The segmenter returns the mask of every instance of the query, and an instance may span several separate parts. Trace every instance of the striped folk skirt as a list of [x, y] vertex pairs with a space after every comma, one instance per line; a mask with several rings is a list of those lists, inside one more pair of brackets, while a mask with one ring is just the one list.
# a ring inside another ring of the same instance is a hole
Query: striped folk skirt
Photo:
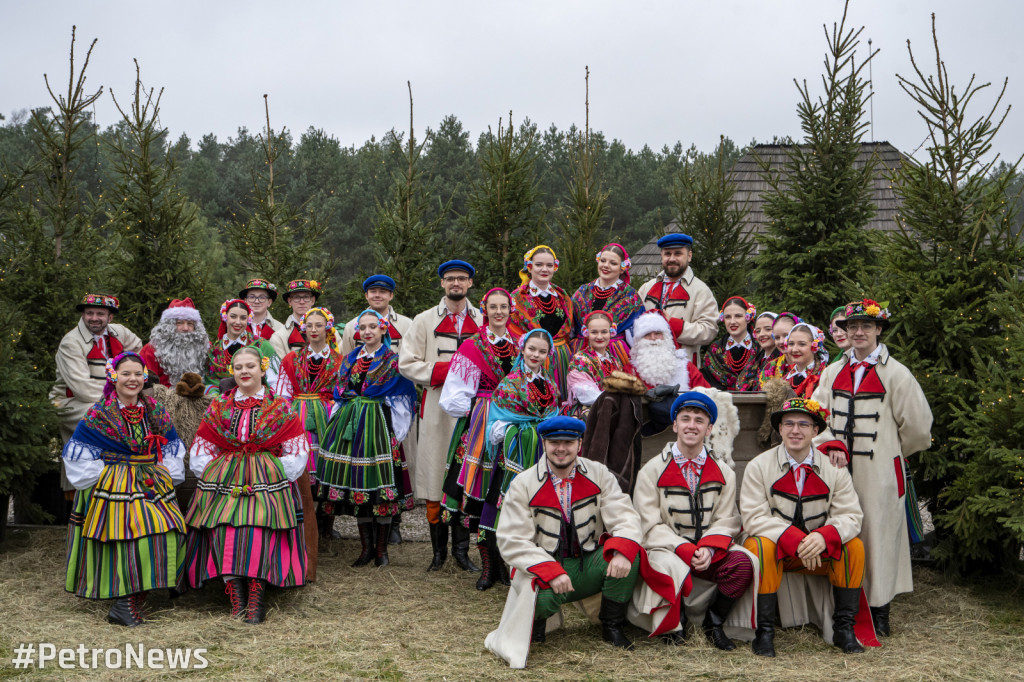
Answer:
[[177, 504], [170, 476], [163, 467], [154, 463], [140, 464], [119, 462], [106, 465], [94, 487], [76, 491], [67, 536], [66, 590], [84, 598], [95, 599], [112, 599], [150, 590], [178, 587], [183, 576], [185, 563], [185, 524]]
[[322, 502], [325, 513], [361, 517], [387, 517], [412, 508], [411, 484], [402, 448], [395, 437], [390, 422], [390, 414], [382, 400], [357, 397], [345, 403], [331, 418], [321, 445], [316, 478], [318, 482], [317, 498]]
[[479, 525], [482, 538], [486, 531], [494, 532], [497, 526], [504, 497], [515, 476], [534, 465], [543, 456], [542, 443], [536, 428], [538, 422], [528, 422], [521, 425], [515, 424], [509, 425], [506, 431], [502, 451], [495, 462]]
[[450, 443], [443, 487], [442, 505], [449, 514], [460, 512], [469, 517], [480, 517], [493, 470], [493, 461], [487, 452], [486, 425], [492, 400], [488, 397], [476, 397], [469, 415], [458, 419]]
[[288, 480], [278, 459], [266, 451], [214, 458], [202, 473], [187, 514], [188, 536], [186, 575], [189, 586], [200, 587], [207, 580], [223, 576], [233, 576], [261, 579], [276, 587], [292, 587], [304, 584], [306, 551], [302, 526], [303, 514], [301, 499], [296, 485]]

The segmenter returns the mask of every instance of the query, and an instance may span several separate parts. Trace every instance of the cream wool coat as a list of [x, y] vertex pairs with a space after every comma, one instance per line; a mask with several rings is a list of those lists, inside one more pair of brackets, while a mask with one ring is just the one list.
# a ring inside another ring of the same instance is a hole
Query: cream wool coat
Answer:
[[[510, 664], [511, 668], [524, 668], [527, 662], [537, 595], [534, 579], [547, 581], [564, 572], [554, 559], [561, 526], [561, 511], [554, 488], [550, 481], [546, 457], [514, 478], [503, 503], [496, 534], [497, 544], [503, 560], [515, 569], [499, 627], [487, 635], [485, 642], [487, 648]], [[640, 519], [629, 498], [620, 488], [613, 474], [602, 464], [578, 457], [572, 492], [573, 518], [582, 550], [586, 553], [601, 549], [601, 537], [610, 534], [602, 547], [607, 559], [615, 549], [631, 561], [640, 550], [641, 530]], [[561, 625], [561, 613], [548, 619], [547, 632]]]
[[[668, 443], [659, 456], [653, 458], [640, 470], [633, 495], [633, 504], [641, 518], [644, 548], [655, 571], [671, 576], [674, 594], [684, 591], [684, 605], [690, 622], [701, 622], [706, 609], [717, 593], [716, 584], [690, 575], [691, 569], [676, 551], [691, 557], [698, 547], [739, 551], [748, 556], [754, 568], [754, 577], [751, 587], [735, 604], [726, 621], [727, 634], [747, 642], [754, 638], [756, 587], [760, 578], [757, 558], [734, 541], [741, 532], [741, 521], [736, 501], [737, 491], [735, 472], [709, 455], [702, 470], [698, 497], [692, 496], [672, 455], [672, 443]], [[661, 634], [679, 629], [679, 623], [669, 603], [645, 583], [638, 581], [628, 615], [630, 621], [647, 632]], [[700, 521], [699, 539], [695, 519]], [[676, 622], [665, 622], [669, 616]]]
[[[92, 406], [102, 398], [102, 391], [106, 382], [105, 363], [87, 360], [87, 356], [93, 348], [93, 336], [81, 318], [78, 325], [63, 337], [56, 352], [56, 381], [48, 397], [59, 409], [68, 411], [61, 413], [61, 435], [65, 442], [69, 439], [78, 423]], [[122, 344], [124, 351], [139, 351], [143, 345], [141, 339], [122, 325], [112, 323], [107, 326], [107, 333]], [[68, 391], [72, 393], [72, 398], [67, 395]]]
[[882, 343], [878, 362], [873, 369], [867, 370], [855, 396], [851, 400], [852, 385], [848, 356], [826, 368], [812, 398], [831, 411], [829, 429], [817, 439], [836, 439], [845, 443], [850, 451], [853, 484], [864, 510], [864, 521], [860, 536], [865, 545], [866, 557], [864, 587], [870, 606], [881, 606], [890, 602], [895, 595], [913, 590], [908, 530], [905, 507], [905, 457], [930, 447], [932, 416], [929, 405], [917, 381], [908, 369], [890, 356], [886, 347]]
[[269, 342], [278, 357], [283, 359], [291, 350], [287, 342], [296, 323], [294, 318], [290, 313], [284, 323], [278, 323], [278, 327], [274, 327], [275, 331]]
[[[804, 534], [790, 524], [797, 506], [791, 496], [796, 492], [785, 449], [781, 445], [764, 452], [748, 463], [744, 473], [739, 503], [743, 529], [748, 536], [762, 536], [776, 543], [783, 554], [793, 550]], [[805, 526], [810, 532], [823, 527], [827, 543], [826, 554], [834, 556], [837, 549], [861, 533], [863, 513], [849, 473], [845, 468], [834, 467], [823, 453], [815, 451], [814, 456], [814, 477], [808, 475], [804, 485], [803, 506]], [[831, 585], [826, 577], [785, 572], [778, 594], [778, 608], [783, 627], [793, 627], [811, 622], [821, 629], [826, 642], [832, 642], [832, 615], [834, 608]]]
[[[439, 304], [417, 315], [405, 333], [399, 354], [399, 371], [404, 376], [425, 389], [422, 399], [424, 404], [418, 431], [414, 488], [417, 498], [440, 502], [449, 444], [457, 420], [444, 412], [439, 405], [441, 387], [430, 388], [435, 363], [451, 361], [461, 342], [476, 332], [468, 332], [464, 324], [461, 338], [439, 334], [435, 329], [446, 320], [447, 308], [443, 297]], [[482, 324], [482, 316], [477, 307], [467, 300], [467, 320], [471, 318], [478, 327]]]
[[[689, 352], [692, 358], [698, 358], [700, 347], [712, 343], [718, 331], [718, 305], [712, 291], [703, 281], [696, 277], [691, 267], [688, 266], [678, 281], [690, 296], [686, 304], [668, 305], [663, 311], [668, 318], [680, 319], [684, 321], [683, 329], [676, 339], [679, 346]], [[642, 285], [637, 292], [647, 310], [658, 308], [658, 301], [653, 297], [648, 298], [652, 289], [664, 280], [664, 271]]]

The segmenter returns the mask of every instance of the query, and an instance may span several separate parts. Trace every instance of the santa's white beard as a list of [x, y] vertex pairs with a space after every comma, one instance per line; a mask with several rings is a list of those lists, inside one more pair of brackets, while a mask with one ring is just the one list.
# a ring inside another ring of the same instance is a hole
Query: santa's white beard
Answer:
[[674, 343], [669, 339], [656, 340], [645, 337], [635, 341], [630, 353], [631, 363], [640, 379], [650, 386], [675, 383], [674, 379], [677, 374], [676, 370], [679, 360], [676, 356]]
[[202, 374], [206, 363], [208, 350], [210, 345], [204, 329], [199, 328], [191, 332], [176, 332], [173, 320], [159, 322], [152, 330], [150, 340], [153, 346], [157, 360], [168, 376], [172, 386], [179, 381], [184, 372], [193, 372]]

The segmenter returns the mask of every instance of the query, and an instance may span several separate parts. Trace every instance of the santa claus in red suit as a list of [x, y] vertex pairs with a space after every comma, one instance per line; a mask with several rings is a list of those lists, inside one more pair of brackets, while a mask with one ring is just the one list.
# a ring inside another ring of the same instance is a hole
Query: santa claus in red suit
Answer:
[[164, 386], [173, 387], [185, 372], [191, 372], [202, 375], [205, 368], [210, 343], [200, 315], [191, 298], [173, 300], [161, 316], [160, 322], [151, 330], [150, 341], [138, 352], [145, 362], [151, 377]]

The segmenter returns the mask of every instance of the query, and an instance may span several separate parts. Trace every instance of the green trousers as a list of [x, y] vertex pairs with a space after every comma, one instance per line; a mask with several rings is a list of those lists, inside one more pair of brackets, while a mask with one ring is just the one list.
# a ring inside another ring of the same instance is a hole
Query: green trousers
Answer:
[[535, 619], [547, 618], [555, 614], [563, 604], [585, 599], [600, 592], [611, 601], [626, 602], [630, 600], [639, 572], [639, 558], [634, 558], [629, 574], [623, 578], [611, 578], [605, 575], [609, 564], [604, 558], [601, 549], [592, 552], [584, 553], [579, 557], [562, 559], [559, 562], [568, 575], [575, 590], [557, 595], [549, 588], [541, 589], [538, 593], [535, 612]]

